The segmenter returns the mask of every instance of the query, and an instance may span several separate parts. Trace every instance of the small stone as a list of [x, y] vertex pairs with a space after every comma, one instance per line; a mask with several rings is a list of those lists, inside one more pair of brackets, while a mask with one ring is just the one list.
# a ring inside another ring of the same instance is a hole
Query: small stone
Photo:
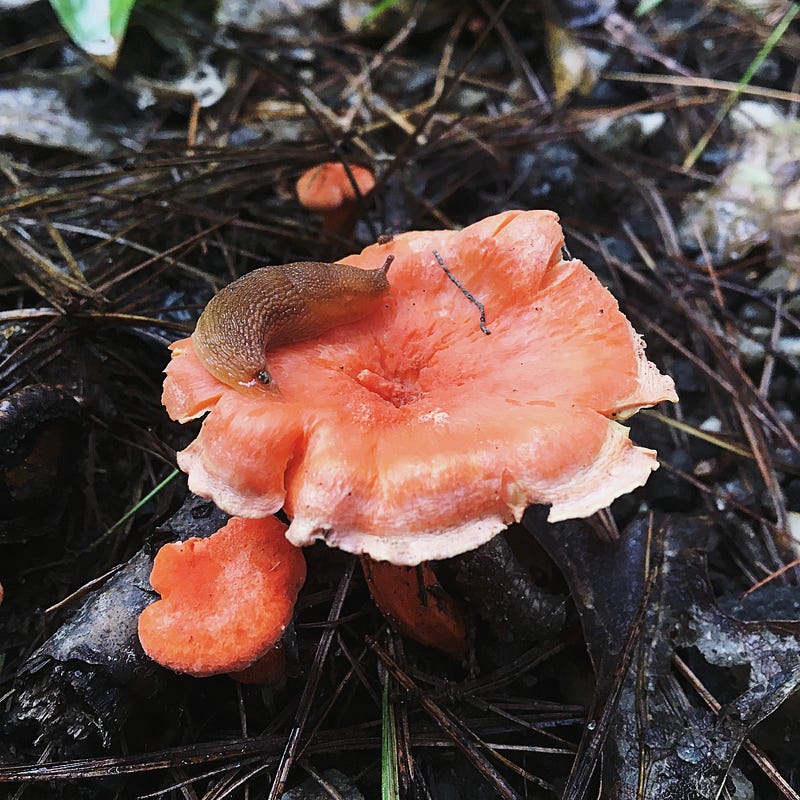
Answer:
[[715, 416], [711, 416], [702, 422], [699, 427], [702, 430], [709, 433], [720, 433], [722, 429], [722, 424], [720, 419]]
[[750, 324], [768, 325], [772, 323], [774, 316], [773, 311], [768, 307], [762, 303], [756, 302], [748, 302], [742, 305], [738, 315], [741, 320]]
[[762, 362], [765, 356], [765, 349], [762, 344], [746, 336], [742, 335], [738, 337], [737, 348], [742, 358], [743, 363], [747, 366], [753, 366]]
[[575, 173], [578, 163], [578, 154], [571, 146], [557, 142], [543, 145], [534, 152], [521, 155], [517, 158], [515, 173], [520, 176], [520, 184], [528, 190], [520, 192], [535, 200], [545, 197], [553, 191], [569, 189], [575, 183]]
[[771, 271], [763, 278], [758, 283], [759, 289], [769, 292], [777, 292], [792, 288], [792, 284], [797, 282], [797, 276], [795, 272], [784, 266], [779, 266]]
[[736, 104], [729, 114], [729, 121], [736, 134], [741, 136], [757, 128], [767, 128], [787, 120], [776, 107], [770, 103], [751, 100], [743, 100]]
[[787, 515], [788, 530], [790, 538], [795, 542], [796, 546], [800, 544], [800, 512], [794, 511], [789, 511]]
[[585, 130], [585, 135], [603, 152], [619, 152], [638, 149], [651, 137], [662, 128], [666, 120], [666, 115], [661, 112], [631, 114], [613, 119], [601, 119]]

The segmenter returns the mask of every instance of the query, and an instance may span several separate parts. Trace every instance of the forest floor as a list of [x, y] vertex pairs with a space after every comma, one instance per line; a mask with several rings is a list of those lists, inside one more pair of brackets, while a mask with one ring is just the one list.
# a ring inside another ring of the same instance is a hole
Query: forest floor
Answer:
[[[46, 3], [0, 8], [0, 578], [0, 796], [12, 798], [376, 798], [703, 798], [799, 798], [800, 571], [800, 262], [797, 255], [800, 206], [800, 36], [797, 4], [660, 2], [442, 2], [263, 2], [222, 4], [216, 12], [147, 3], [134, 10], [117, 65], [110, 71], [75, 47]], [[562, 609], [558, 624], [506, 591], [481, 608], [453, 565], [437, 566], [442, 586], [476, 606], [469, 654], [456, 659], [400, 637], [375, 608], [355, 557], [319, 544], [307, 549], [308, 574], [287, 639], [288, 676], [272, 688], [171, 674], [144, 657], [134, 634], [153, 554], [168, 539], [210, 534], [223, 520], [210, 503], [190, 496], [175, 459], [200, 428], [170, 422], [160, 401], [169, 343], [190, 333], [203, 306], [221, 285], [263, 264], [336, 260], [387, 235], [423, 229], [457, 229], [510, 208], [557, 211], [570, 253], [593, 268], [647, 344], [647, 357], [674, 380], [680, 399], [629, 419], [633, 442], [657, 450], [660, 466], [646, 485], [589, 519], [547, 524], [536, 507], [503, 536], [507, 571], [522, 568]], [[373, 169], [378, 185], [362, 202], [354, 231], [320, 234], [321, 215], [301, 209], [293, 189], [299, 174], [322, 161], [344, 159]]]

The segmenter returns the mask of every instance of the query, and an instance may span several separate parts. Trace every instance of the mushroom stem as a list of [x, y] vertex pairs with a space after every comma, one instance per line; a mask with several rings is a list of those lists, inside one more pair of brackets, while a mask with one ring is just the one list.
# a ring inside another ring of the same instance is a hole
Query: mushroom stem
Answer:
[[346, 201], [341, 206], [323, 212], [322, 227], [322, 233], [330, 235], [336, 235], [349, 236], [354, 229], [357, 218], [358, 206], [354, 201]]
[[424, 645], [436, 648], [453, 656], [463, 657], [469, 649], [469, 615], [461, 604], [441, 587], [430, 564], [425, 562], [415, 567], [399, 566], [383, 561], [375, 561], [366, 556], [361, 556], [361, 563], [373, 600], [392, 625], [404, 636]]

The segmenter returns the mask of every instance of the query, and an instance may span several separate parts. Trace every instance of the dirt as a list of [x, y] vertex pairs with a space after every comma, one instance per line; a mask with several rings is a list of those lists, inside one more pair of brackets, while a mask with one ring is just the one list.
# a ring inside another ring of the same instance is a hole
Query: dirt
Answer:
[[[800, 593], [795, 562], [800, 523], [800, 367], [795, 227], [796, 166], [783, 160], [765, 210], [760, 193], [737, 190], [735, 215], [716, 207], [718, 228], [745, 216], [750, 196], [757, 230], [733, 252], [708, 246], [714, 221], [693, 225], [690, 212], [731, 164], [746, 173], [747, 126], [735, 117], [742, 98], [758, 101], [756, 127], [792, 122], [799, 108], [796, 21], [775, 42], [768, 37], [795, 8], [779, 4], [763, 13], [736, 2], [715, 8], [667, 1], [640, 15], [631, 3], [396, 3], [363, 27], [358, 3], [324, 3], [265, 25], [229, 3], [216, 24], [211, 8], [135, 8], [115, 69], [96, 64], [71, 42], [48, 7], [35, 4], [0, 12], [0, 578], [0, 795], [17, 798], [206, 797], [376, 797], [394, 772], [388, 795], [405, 798], [584, 797], [795, 797], [800, 790], [795, 691], [800, 681]], [[661, 466], [646, 485], [589, 519], [548, 525], [535, 507], [485, 556], [499, 594], [484, 606], [475, 596], [481, 560], [438, 565], [440, 586], [474, 609], [469, 655], [456, 659], [400, 637], [375, 608], [355, 558], [320, 545], [307, 549], [308, 579], [286, 638], [287, 677], [272, 688], [175, 675], [149, 661], [137, 643], [136, 616], [154, 597], [147, 580], [152, 557], [165, 540], [213, 533], [225, 518], [211, 503], [189, 495], [174, 458], [199, 429], [170, 422], [159, 401], [168, 343], [187, 334], [215, 289], [257, 266], [304, 260], [330, 261], [402, 230], [460, 227], [509, 208], [552, 208], [562, 217], [568, 250], [593, 268], [647, 343], [647, 356], [675, 380], [680, 400], [628, 420], [634, 442], [657, 450]], [[341, 157], [375, 169], [379, 184], [360, 205], [354, 231], [323, 235], [321, 217], [298, 206], [292, 187], [304, 168]], [[738, 97], [732, 93], [760, 52], [764, 56]]]

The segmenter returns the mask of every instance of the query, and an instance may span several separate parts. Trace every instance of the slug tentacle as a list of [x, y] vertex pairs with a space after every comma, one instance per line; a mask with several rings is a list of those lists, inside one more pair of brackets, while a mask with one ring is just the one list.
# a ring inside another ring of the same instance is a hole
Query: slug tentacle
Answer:
[[274, 385], [266, 365], [266, 353], [273, 348], [314, 337], [336, 326], [361, 319], [373, 310], [389, 289], [387, 273], [394, 256], [389, 256], [381, 268], [365, 270], [343, 264], [318, 262], [297, 262], [254, 270], [225, 287], [207, 304], [199, 319], [192, 339], [196, 353], [208, 371], [225, 384], [249, 393], [269, 391]]

